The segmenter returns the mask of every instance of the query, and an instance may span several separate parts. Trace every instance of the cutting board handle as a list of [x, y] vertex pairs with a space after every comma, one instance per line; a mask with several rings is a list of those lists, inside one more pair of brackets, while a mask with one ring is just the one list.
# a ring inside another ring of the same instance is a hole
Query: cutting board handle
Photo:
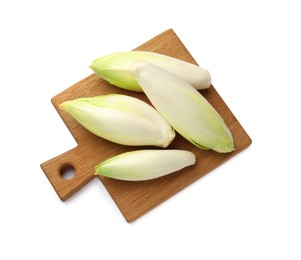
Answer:
[[[82, 154], [81, 150], [78, 146], [72, 149], [43, 163], [42, 162], [41, 167], [47, 177], [58, 195], [62, 201], [64, 201], [86, 184], [94, 178], [94, 167], [90, 167], [91, 171], [89, 171], [81, 166], [83, 161], [86, 156]], [[72, 169], [75, 173], [73, 177], [69, 179], [64, 178], [63, 175], [66, 169]]]

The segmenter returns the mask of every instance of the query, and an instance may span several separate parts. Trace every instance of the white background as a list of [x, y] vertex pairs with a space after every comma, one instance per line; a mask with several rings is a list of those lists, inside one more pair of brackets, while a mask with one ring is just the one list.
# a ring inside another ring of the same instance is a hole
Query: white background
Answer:
[[[301, 259], [301, 197], [300, 136], [301, 38], [300, 33], [301, 15], [297, 0], [273, 1], [220, 1], [216, 0], [204, 1], [115, 1], [33, 1], [0, 1], [0, 86], [1, 90], [0, 109], [1, 113], [0, 234], [0, 259], [232, 259]], [[253, 144], [240, 154], [133, 223], [127, 223], [99, 180], [95, 179], [65, 203], [60, 201], [41, 169], [41, 163], [76, 146], [75, 142], [49, 101], [52, 97], [92, 73], [88, 66], [92, 59], [115, 51], [130, 50], [169, 28], [173, 29], [199, 64], [211, 72], [213, 84], [253, 140]]]

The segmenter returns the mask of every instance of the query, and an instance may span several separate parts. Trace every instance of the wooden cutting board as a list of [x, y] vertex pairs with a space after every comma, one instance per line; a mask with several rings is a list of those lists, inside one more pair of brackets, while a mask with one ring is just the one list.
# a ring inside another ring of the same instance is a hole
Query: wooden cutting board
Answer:
[[[156, 179], [148, 181], [134, 182], [115, 180], [103, 177], [98, 177], [102, 182], [124, 216], [127, 221], [131, 222], [135, 220], [189, 185], [214, 169], [243, 150], [251, 144], [251, 140], [240, 124], [219, 95], [213, 86], [209, 89], [201, 92], [207, 100], [211, 103], [224, 119], [233, 135], [235, 144], [235, 151], [223, 155], [213, 151], [204, 151], [194, 146], [183, 138], [178, 134], [174, 140], [168, 148], [189, 150], [195, 153], [197, 160], [196, 164], [175, 173]], [[154, 147], [136, 147], [124, 146], [112, 143], [94, 135], [89, 132], [80, 125], [70, 116], [65, 112], [57, 107], [64, 101], [82, 97], [90, 97], [98, 95], [113, 93], [125, 94], [139, 98], [149, 103], [146, 97], [143, 93], [139, 93], [123, 90], [111, 85], [97, 76], [96, 74], [92, 74], [54, 97], [51, 101], [78, 144], [76, 147], [41, 164], [43, 170], [55, 190], [62, 201], [64, 201], [95, 177], [94, 174], [94, 167], [98, 164], [107, 159], [123, 152]], [[196, 64], [193, 58], [172, 29], [169, 29], [145, 43], [135, 49], [155, 52], [164, 54]], [[74, 177], [70, 179], [63, 179], [62, 172], [67, 167], [72, 167], [76, 170]]]

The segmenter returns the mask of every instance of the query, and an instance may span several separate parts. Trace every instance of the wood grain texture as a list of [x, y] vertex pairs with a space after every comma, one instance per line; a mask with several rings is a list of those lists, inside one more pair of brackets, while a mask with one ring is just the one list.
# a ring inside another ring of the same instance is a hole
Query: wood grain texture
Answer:
[[[130, 222], [135, 220], [189, 185], [214, 169], [240, 152], [251, 144], [251, 139], [219, 95], [213, 86], [209, 89], [201, 92], [207, 100], [211, 103], [224, 119], [234, 137], [235, 151], [225, 154], [220, 154], [213, 151], [204, 151], [194, 146], [183, 138], [178, 134], [168, 149], [182, 149], [189, 150], [195, 153], [197, 160], [197, 164], [184, 169], [170, 175], [149, 181], [133, 182], [115, 180], [103, 177], [99, 177], [127, 221]], [[70, 100], [81, 97], [90, 97], [98, 95], [113, 93], [125, 94], [139, 98], [149, 103], [146, 97], [143, 93], [132, 92], [115, 87], [103, 80], [99, 78], [95, 73], [86, 78], [52, 98], [52, 102], [64, 122], [77, 142], [78, 146], [64, 153], [41, 164], [43, 170], [55, 190], [63, 202], [88, 182], [94, 178], [94, 167], [101, 162], [111, 157], [124, 152], [140, 149], [158, 149], [153, 147], [136, 147], [124, 146], [112, 143], [94, 135], [89, 132], [80, 125], [70, 116], [65, 112], [57, 108], [63, 101]], [[138, 47], [134, 50], [141, 50], [152, 51], [164, 54], [187, 61], [192, 63], [196, 63], [193, 58], [172, 29], [164, 32]], [[75, 176], [71, 179], [64, 179], [61, 175], [61, 169], [70, 164], [75, 170]]]

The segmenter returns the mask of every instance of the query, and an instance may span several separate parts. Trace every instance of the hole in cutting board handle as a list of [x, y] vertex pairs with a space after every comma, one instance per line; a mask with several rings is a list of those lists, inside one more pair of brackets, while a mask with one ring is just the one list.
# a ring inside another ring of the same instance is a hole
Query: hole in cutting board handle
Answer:
[[60, 170], [60, 174], [63, 179], [68, 180], [72, 179], [75, 176], [76, 172], [74, 167], [70, 164], [65, 164], [67, 165], [63, 165]]

